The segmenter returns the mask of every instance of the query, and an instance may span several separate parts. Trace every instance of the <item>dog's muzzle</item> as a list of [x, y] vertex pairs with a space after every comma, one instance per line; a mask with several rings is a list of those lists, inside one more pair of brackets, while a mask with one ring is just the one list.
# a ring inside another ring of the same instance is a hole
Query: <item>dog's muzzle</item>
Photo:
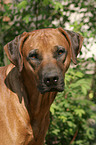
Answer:
[[57, 73], [57, 70], [50, 70], [52, 71], [47, 72], [49, 71], [46, 71], [42, 74], [44, 75], [41, 75], [39, 82], [38, 88], [41, 93], [50, 92], [60, 92], [64, 90], [64, 78], [61, 72], [59, 70]]

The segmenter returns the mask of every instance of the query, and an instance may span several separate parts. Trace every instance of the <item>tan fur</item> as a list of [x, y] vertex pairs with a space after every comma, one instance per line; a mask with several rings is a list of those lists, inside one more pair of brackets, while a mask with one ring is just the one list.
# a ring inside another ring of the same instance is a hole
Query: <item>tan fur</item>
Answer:
[[[49, 123], [49, 113], [50, 107], [57, 93], [58, 92], [47, 92], [43, 94], [40, 93], [37, 88], [37, 82], [39, 78], [38, 75], [38, 71], [43, 68], [50, 64], [52, 64], [58, 68], [58, 64], [59, 64], [62, 71], [63, 76], [65, 76], [65, 72], [66, 72], [70, 64], [71, 60], [71, 43], [69, 38], [66, 32], [64, 30], [66, 37], [69, 39], [67, 40], [61, 33], [58, 29], [41, 29], [43, 30], [39, 30], [28, 33], [24, 33], [22, 36], [20, 44], [20, 53], [22, 56], [20, 61], [20, 65], [25, 65], [24, 66], [20, 66], [20, 70], [18, 70], [17, 66], [13, 65], [15, 64], [12, 59], [8, 51], [8, 45], [5, 46], [5, 50], [8, 56], [12, 63], [10, 65], [3, 67], [0, 68], [0, 145], [43, 145], [45, 136], [48, 129]], [[39, 50], [39, 53], [42, 53], [43, 59], [42, 63], [40, 64], [36, 70], [33, 69], [26, 59], [26, 58], [31, 50], [35, 48]], [[62, 45], [67, 51], [68, 52], [66, 60], [65, 60], [64, 64], [59, 63], [57, 64], [57, 62], [53, 57], [52, 52], [54, 51], [53, 48], [56, 45]], [[23, 42], [26, 37], [28, 37], [24, 43], [23, 45]]]

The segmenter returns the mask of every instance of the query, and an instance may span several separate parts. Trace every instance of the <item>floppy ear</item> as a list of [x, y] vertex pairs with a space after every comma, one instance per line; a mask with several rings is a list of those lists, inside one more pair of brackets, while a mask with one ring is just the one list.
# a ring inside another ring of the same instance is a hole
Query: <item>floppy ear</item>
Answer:
[[15, 39], [8, 43], [4, 46], [4, 49], [7, 55], [9, 60], [17, 67], [20, 72], [22, 71], [23, 65], [23, 59], [21, 51], [22, 51], [23, 44], [27, 38], [28, 37], [28, 33], [26, 32], [24, 32], [24, 33], [16, 37], [15, 38]]
[[71, 46], [71, 54], [72, 62], [73, 60], [74, 64], [77, 64], [77, 56], [79, 53], [81, 49], [83, 41], [83, 37], [78, 33], [72, 32], [74, 31], [64, 30], [60, 27], [61, 28], [58, 28], [60, 32], [64, 35]]

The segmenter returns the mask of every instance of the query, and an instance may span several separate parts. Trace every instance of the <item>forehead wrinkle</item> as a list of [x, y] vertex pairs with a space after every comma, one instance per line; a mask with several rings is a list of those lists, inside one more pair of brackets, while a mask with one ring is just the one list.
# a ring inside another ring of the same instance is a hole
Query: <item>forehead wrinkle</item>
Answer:
[[41, 31], [40, 40], [42, 40], [42, 43], [47, 46], [48, 42], [48, 38], [46, 34], [46, 31], [44, 30]]
[[37, 37], [36, 39], [35, 37], [35, 44], [36, 42], [38, 47], [41, 51], [45, 49], [47, 51], [49, 48], [50, 42], [49, 44], [50, 40], [49, 37], [46, 32], [45, 30], [41, 30], [38, 36]]
[[[52, 30], [49, 29], [49, 30], [46, 31], [46, 29], [42, 29], [42, 30], [38, 31], [32, 36], [33, 41], [32, 42], [36, 44], [37, 43], [38, 45], [40, 45], [40, 42], [43, 45], [47, 46], [47, 45], [49, 45], [50, 43], [54, 43], [55, 42], [56, 43], [57, 42], [55, 37], [57, 36], [54, 37], [54, 30], [52, 34]], [[54, 40], [53, 38], [55, 38]], [[55, 35], [57, 35], [55, 34]]]
[[39, 51], [43, 52], [47, 52], [51, 50], [52, 48], [53, 50], [53, 46], [58, 45], [64, 45], [66, 47], [65, 45], [68, 45], [66, 44], [67, 42], [65, 44], [66, 38], [65, 40], [64, 36], [60, 35], [62, 34], [60, 33], [59, 32], [52, 29], [53, 30], [50, 29], [46, 30], [48, 29], [43, 29], [38, 31], [37, 31], [33, 34], [31, 34], [30, 43], [30, 50], [31, 48], [34, 49], [39, 49]]

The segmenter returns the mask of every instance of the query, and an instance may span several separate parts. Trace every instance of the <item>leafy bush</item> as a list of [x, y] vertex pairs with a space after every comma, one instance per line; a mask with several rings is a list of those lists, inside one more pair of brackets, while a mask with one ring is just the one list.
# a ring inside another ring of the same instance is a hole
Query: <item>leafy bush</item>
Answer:
[[[65, 28], [65, 24], [72, 27], [74, 31], [81, 32], [85, 38], [84, 45], [86, 49], [88, 44], [90, 43], [89, 40], [90, 37], [96, 37], [96, 27], [95, 29], [96, 21], [96, 9], [95, 0], [89, 1], [90, 0], [83, 1], [85, 0], [63, 0], [59, 1], [49, 0], [37, 0], [39, 1], [30, 0], [12, 1], [12, 4], [6, 4], [1, 0], [0, 3], [0, 66], [7, 64], [5, 56], [3, 50], [3, 46], [8, 42], [15, 38], [18, 35], [25, 31], [31, 31], [35, 29], [50, 27], [57, 27], [61, 26], [61, 27]], [[66, 75], [65, 82], [65, 89], [63, 93], [59, 93], [56, 98], [51, 108], [51, 114], [50, 125], [48, 133], [46, 137], [46, 143], [44, 144], [50, 145], [54, 144], [61, 145], [67, 145], [71, 144], [76, 145], [90, 145], [96, 142], [96, 132], [94, 127], [89, 125], [91, 124], [87, 121], [91, 118], [96, 122], [96, 114], [93, 110], [94, 102], [96, 102], [96, 71], [93, 70], [92, 66], [96, 63], [93, 56], [92, 58], [86, 59], [85, 58], [81, 59], [79, 64], [75, 67], [69, 69]], [[70, 19], [70, 14], [78, 13], [83, 16], [77, 22], [74, 18], [74, 23]], [[10, 20], [6, 21], [3, 19], [7, 17]], [[88, 64], [91, 64], [90, 70], [89, 68]], [[87, 26], [87, 28], [84, 27]], [[1, 8], [2, 5], [2, 10]]]
[[59, 93], [56, 98], [54, 102], [51, 107], [50, 112], [51, 110], [51, 116], [50, 125], [48, 133], [46, 137], [46, 144], [49, 145], [55, 144], [56, 145], [70, 145], [68, 144], [77, 145], [88, 145], [93, 144], [94, 141], [95, 143], [95, 134], [96, 136], [95, 128], [91, 127], [88, 122], [89, 119], [96, 120], [96, 113], [92, 111], [92, 106], [96, 106], [95, 105], [91, 100], [92, 95], [93, 96], [92, 92], [90, 93], [89, 94], [90, 91], [92, 78], [92, 74], [87, 74], [87, 70], [85, 73], [85, 67], [82, 67], [81, 63], [74, 68], [70, 68], [67, 73], [65, 79], [65, 89], [63, 93]]

